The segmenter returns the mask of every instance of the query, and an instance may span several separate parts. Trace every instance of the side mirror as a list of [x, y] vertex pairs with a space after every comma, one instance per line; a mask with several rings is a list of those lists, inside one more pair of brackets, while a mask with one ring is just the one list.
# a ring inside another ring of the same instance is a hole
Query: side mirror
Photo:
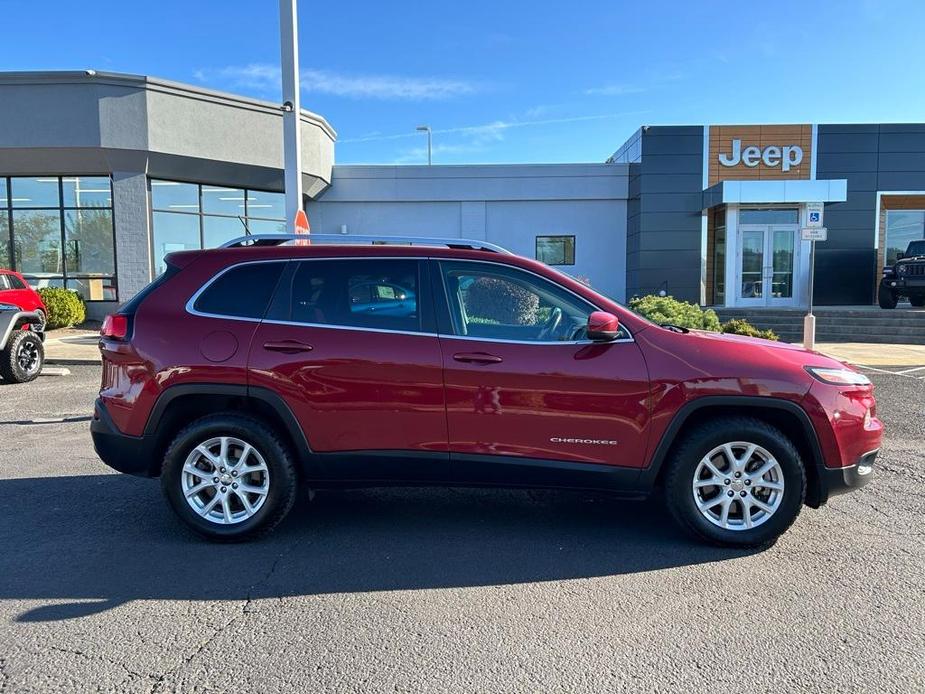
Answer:
[[600, 342], [612, 341], [617, 338], [619, 331], [619, 322], [616, 316], [607, 312], [599, 311], [594, 311], [589, 316], [587, 326], [587, 338], [593, 341]]

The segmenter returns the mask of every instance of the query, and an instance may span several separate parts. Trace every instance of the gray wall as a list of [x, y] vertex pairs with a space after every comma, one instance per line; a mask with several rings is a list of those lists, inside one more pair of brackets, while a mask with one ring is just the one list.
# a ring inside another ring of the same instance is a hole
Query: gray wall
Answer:
[[664, 289], [674, 296], [689, 301], [699, 302], [701, 293], [702, 192], [703, 186], [703, 126], [654, 126], [641, 129], [641, 158], [630, 166], [628, 221], [627, 226], [627, 296], [647, 294]]
[[570, 274], [588, 277], [594, 287], [621, 300], [625, 297], [625, 260], [628, 166], [608, 164], [567, 165], [455, 166], [334, 166], [332, 186], [307, 206], [313, 232], [340, 233], [344, 224], [348, 233], [472, 238], [496, 243], [524, 256], [534, 257], [536, 235], [576, 235], [576, 265], [560, 267]]
[[868, 304], [874, 301], [877, 280], [875, 240], [876, 226], [876, 195], [878, 191], [925, 191], [925, 124], [875, 124], [871, 125], [818, 125], [817, 178], [843, 178], [848, 180], [848, 194], [846, 202], [827, 204], [825, 212], [825, 224], [828, 229], [828, 241], [817, 243], [814, 294], [818, 302], [824, 304]]
[[[282, 116], [279, 105], [148, 77], [113, 73], [57, 72], [22, 73], [0, 73], [0, 176], [71, 174], [112, 174], [117, 279], [120, 302], [129, 299], [150, 280], [151, 270], [147, 176], [282, 191]], [[335, 132], [323, 118], [307, 111], [301, 112], [303, 185], [307, 196], [315, 195], [330, 184], [334, 153]], [[88, 303], [88, 314], [96, 319], [114, 308], [109, 302]]]

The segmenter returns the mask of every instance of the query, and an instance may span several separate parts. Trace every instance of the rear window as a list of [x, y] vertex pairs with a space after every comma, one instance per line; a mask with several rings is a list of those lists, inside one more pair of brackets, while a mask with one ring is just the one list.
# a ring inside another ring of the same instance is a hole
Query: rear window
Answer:
[[18, 290], [22, 290], [26, 289], [26, 285], [20, 278], [15, 275], [5, 275], [6, 279], [9, 284], [11, 289]]
[[292, 282], [291, 304], [286, 311], [270, 317], [305, 324], [341, 326], [417, 332], [422, 332], [420, 265], [416, 260], [396, 259], [357, 259], [353, 260], [324, 260], [300, 261]]
[[260, 262], [240, 265], [227, 270], [216, 279], [203, 291], [194, 304], [194, 309], [202, 313], [233, 317], [261, 319], [264, 315], [286, 262]]

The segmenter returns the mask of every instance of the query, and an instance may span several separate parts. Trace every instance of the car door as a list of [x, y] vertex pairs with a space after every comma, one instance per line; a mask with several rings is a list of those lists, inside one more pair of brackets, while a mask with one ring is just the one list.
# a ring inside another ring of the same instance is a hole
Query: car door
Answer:
[[[268, 388], [282, 395], [300, 424], [325, 476], [341, 479], [441, 479], [448, 469], [447, 440], [441, 354], [433, 317], [430, 293], [418, 289], [429, 284], [426, 262], [415, 258], [359, 258], [291, 260], [267, 316], [256, 332], [250, 352], [250, 386]], [[393, 302], [385, 312], [376, 311], [376, 302], [361, 300], [378, 287], [403, 288], [403, 308], [399, 311]]]
[[35, 293], [30, 289], [26, 283], [15, 274], [11, 273], [0, 273], [0, 302], [6, 302], [14, 304], [27, 311], [35, 310], [38, 306], [38, 299]]
[[[596, 307], [550, 280], [523, 269], [497, 262], [438, 261], [436, 294], [444, 294], [447, 320], [441, 319], [440, 328], [446, 390], [448, 431], [454, 474], [467, 477], [467, 465], [472, 464], [472, 475], [492, 462], [549, 461], [570, 465], [595, 464], [639, 469], [644, 460], [649, 388], [647, 370], [641, 352], [625, 328], [616, 341], [598, 344], [585, 339], [587, 317]], [[496, 480], [500, 473], [488, 473]]]

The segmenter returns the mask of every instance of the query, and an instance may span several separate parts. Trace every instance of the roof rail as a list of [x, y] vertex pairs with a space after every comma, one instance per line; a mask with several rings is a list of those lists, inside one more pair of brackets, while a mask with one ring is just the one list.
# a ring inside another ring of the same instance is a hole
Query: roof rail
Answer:
[[444, 246], [456, 249], [468, 249], [489, 251], [511, 255], [511, 251], [497, 245], [483, 241], [470, 239], [402, 236], [345, 235], [341, 234], [302, 234], [287, 233], [283, 234], [252, 234], [230, 240], [222, 244], [221, 248], [233, 248], [253, 246], [275, 246], [299, 240], [347, 245], [354, 243], [423, 245], [428, 246]]

